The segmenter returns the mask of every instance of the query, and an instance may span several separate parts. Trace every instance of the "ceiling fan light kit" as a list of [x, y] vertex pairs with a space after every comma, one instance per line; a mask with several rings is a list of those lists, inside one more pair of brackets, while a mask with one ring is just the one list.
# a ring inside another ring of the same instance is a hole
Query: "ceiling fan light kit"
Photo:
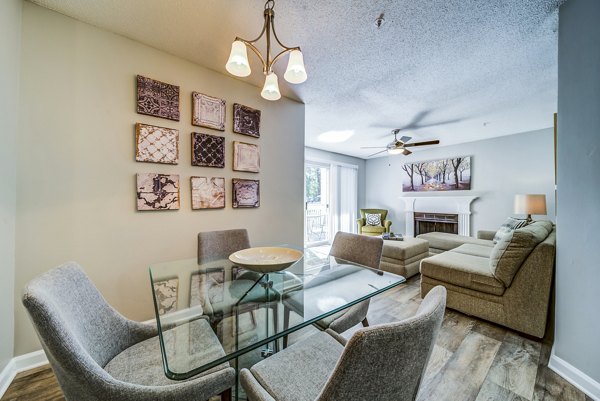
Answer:
[[[247, 47], [257, 55], [263, 66], [263, 72], [265, 76], [265, 83], [260, 95], [265, 99], [273, 101], [281, 98], [281, 94], [279, 88], [277, 75], [273, 71], [273, 65], [285, 55], [289, 53], [288, 65], [283, 78], [288, 82], [294, 84], [300, 84], [307, 80], [307, 75], [300, 47], [288, 47], [282, 44], [275, 31], [274, 20], [274, 0], [269, 0], [265, 3], [264, 16], [264, 24], [261, 32], [257, 38], [253, 40], [247, 40], [237, 37], [232, 44], [230, 55], [225, 67], [230, 74], [240, 77], [246, 77], [252, 74], [247, 55]], [[266, 36], [266, 57], [263, 56], [254, 44], [264, 36]], [[271, 47], [272, 37], [284, 49], [272, 58]]]
[[391, 132], [394, 136], [394, 140], [386, 146], [378, 147], [363, 147], [363, 149], [372, 148], [381, 148], [385, 149], [375, 153], [368, 156], [371, 157], [382, 153], [387, 151], [388, 155], [395, 155], [402, 154], [406, 156], [411, 154], [412, 152], [405, 148], [410, 147], [432, 145], [439, 144], [439, 140], [423, 141], [424, 142], [406, 143], [413, 138], [407, 136], [403, 136], [398, 140], [397, 135], [400, 131], [400, 129], [395, 129]]

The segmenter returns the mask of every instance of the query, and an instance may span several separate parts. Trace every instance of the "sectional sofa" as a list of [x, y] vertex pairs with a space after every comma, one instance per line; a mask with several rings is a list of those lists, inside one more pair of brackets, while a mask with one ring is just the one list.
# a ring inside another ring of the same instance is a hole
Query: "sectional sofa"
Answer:
[[417, 237], [428, 241], [433, 256], [421, 260], [421, 296], [424, 297], [436, 284], [446, 287], [448, 295], [447, 302], [448, 307], [513, 329], [540, 338], [544, 337], [554, 270], [556, 239], [555, 227], [551, 221], [536, 221], [524, 227], [511, 231], [496, 242], [492, 240], [494, 232], [478, 232], [478, 238], [474, 238], [444, 233], [427, 233]]

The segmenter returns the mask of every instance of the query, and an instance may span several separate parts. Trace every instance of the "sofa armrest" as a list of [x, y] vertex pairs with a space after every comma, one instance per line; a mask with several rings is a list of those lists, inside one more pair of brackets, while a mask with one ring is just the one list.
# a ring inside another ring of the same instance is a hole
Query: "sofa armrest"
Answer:
[[479, 230], [477, 233], [477, 237], [478, 239], [489, 240], [493, 240], [494, 237], [496, 233], [496, 231], [486, 230]]
[[365, 225], [366, 223], [366, 219], [364, 218], [359, 218], [358, 220], [357, 218], [357, 223], [359, 228]]

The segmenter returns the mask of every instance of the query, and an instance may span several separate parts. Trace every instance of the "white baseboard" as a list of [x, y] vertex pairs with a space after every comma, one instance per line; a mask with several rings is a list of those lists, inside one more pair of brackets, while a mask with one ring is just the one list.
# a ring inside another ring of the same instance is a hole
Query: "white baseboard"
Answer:
[[0, 398], [3, 396], [17, 374], [49, 363], [47, 358], [43, 350], [33, 352], [12, 358], [4, 369], [0, 373]]
[[569, 382], [574, 386], [596, 401], [600, 401], [600, 384], [584, 373], [572, 365], [555, 355], [553, 347], [548, 366], [549, 368]]

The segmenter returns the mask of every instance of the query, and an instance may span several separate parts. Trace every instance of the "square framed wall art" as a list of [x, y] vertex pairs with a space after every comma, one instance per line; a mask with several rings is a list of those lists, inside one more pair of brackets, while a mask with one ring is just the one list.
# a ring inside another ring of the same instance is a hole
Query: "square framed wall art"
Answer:
[[179, 156], [179, 130], [138, 123], [136, 125], [136, 161], [143, 162], [148, 162], [170, 164], [178, 164]]
[[226, 104], [225, 100], [196, 92], [192, 92], [192, 102], [193, 106], [192, 117], [192, 125], [210, 128], [222, 131], [225, 131], [225, 120]]
[[235, 141], [233, 143], [233, 170], [236, 171], [259, 172], [260, 168], [260, 148], [258, 145]]
[[260, 205], [260, 184], [259, 180], [233, 178], [232, 181], [232, 204], [233, 208], [258, 208]]
[[192, 210], [207, 209], [216, 209], [225, 208], [225, 178], [221, 177], [191, 177], [192, 205]]
[[233, 109], [234, 118], [233, 125], [233, 132], [259, 138], [260, 136], [260, 125], [261, 111], [250, 107], [235, 103], [234, 102]]
[[225, 168], [225, 137], [218, 136], [200, 133], [192, 133], [192, 166]]
[[137, 113], [142, 114], [159, 117], [176, 121], [180, 120], [179, 107], [179, 94], [180, 90], [179, 86], [169, 84], [139, 75], [137, 75]]
[[137, 211], [143, 211], [166, 210], [178, 210], [180, 207], [180, 188], [179, 175], [173, 175], [153, 173], [137, 173]]

